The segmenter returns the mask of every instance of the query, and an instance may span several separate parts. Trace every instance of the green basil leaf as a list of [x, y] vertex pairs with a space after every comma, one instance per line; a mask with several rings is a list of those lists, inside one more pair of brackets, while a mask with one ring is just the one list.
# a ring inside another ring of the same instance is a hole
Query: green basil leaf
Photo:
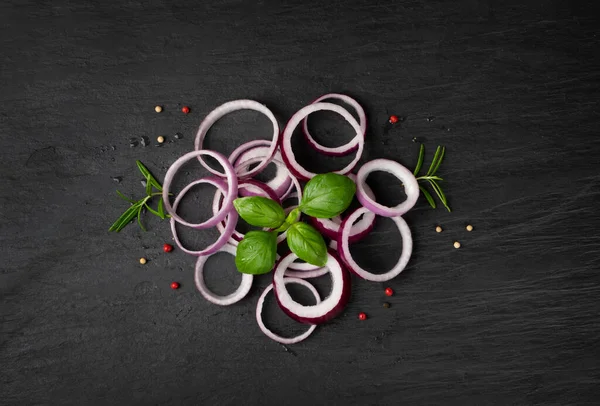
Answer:
[[345, 176], [333, 173], [315, 175], [306, 185], [304, 191], [300, 208], [303, 213], [316, 218], [331, 218], [340, 214], [346, 210], [352, 201], [356, 190], [356, 185], [351, 179]]
[[244, 239], [238, 244], [237, 248], [235, 261], [238, 271], [242, 273], [251, 274], [255, 275], [269, 273], [273, 268], [276, 260], [277, 240], [277, 234], [273, 232], [261, 231], [251, 231], [246, 233]]
[[283, 232], [287, 230], [291, 225], [299, 221], [300, 212], [300, 208], [297, 207], [290, 212], [281, 226], [274, 230], [276, 232]]
[[324, 240], [320, 233], [313, 227], [303, 222], [297, 222], [290, 227], [287, 231], [287, 243], [291, 251], [295, 253], [299, 258], [311, 264], [319, 266], [324, 266], [327, 262], [327, 248]]
[[251, 225], [260, 227], [277, 228], [283, 223], [286, 217], [284, 210], [278, 203], [268, 198], [256, 196], [248, 197], [235, 199], [233, 203], [235, 208], [238, 213], [245, 221]]

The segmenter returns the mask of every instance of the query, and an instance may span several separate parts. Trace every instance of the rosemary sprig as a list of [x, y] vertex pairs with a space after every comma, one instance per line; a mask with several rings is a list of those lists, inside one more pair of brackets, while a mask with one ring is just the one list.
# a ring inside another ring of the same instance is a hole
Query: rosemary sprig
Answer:
[[[443, 178], [435, 175], [437, 173], [445, 155], [445, 147], [441, 146], [438, 146], [426, 175], [417, 177], [417, 181], [429, 184], [440, 201], [449, 212], [451, 211], [446, 196], [438, 182], [443, 181]], [[417, 176], [422, 167], [425, 154], [425, 149], [423, 144], [421, 143], [417, 165], [414, 171], [414, 175]], [[432, 196], [422, 184], [419, 188], [432, 208], [436, 208], [436, 203]]]
[[[148, 210], [151, 213], [163, 219], [171, 216], [164, 213], [164, 204], [162, 198], [162, 186], [144, 165], [138, 160], [136, 163], [140, 171], [146, 180], [146, 196], [140, 200], [136, 201], [127, 197], [118, 190], [116, 191], [119, 196], [120, 197], [130, 203], [131, 205], [112, 225], [109, 229], [109, 231], [119, 232], [127, 225], [137, 217], [137, 221], [141, 229], [145, 231], [146, 230], [141, 221], [141, 215], [144, 209]], [[149, 201], [155, 196], [160, 196], [156, 211], [149, 206]], [[156, 192], [153, 191], [155, 188]]]

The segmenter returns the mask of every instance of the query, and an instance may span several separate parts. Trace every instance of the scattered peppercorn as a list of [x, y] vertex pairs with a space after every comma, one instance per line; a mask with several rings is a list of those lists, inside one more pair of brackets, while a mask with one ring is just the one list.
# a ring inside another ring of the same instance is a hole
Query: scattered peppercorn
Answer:
[[140, 264], [144, 265], [144, 264], [148, 263], [147, 262], [146, 258], [143, 257], [139, 259]]
[[155, 112], [158, 113], [162, 112], [162, 110], [163, 110], [161, 106], [157, 105], [156, 107], [155, 105]]
[[385, 295], [388, 296], [393, 296], [394, 292], [392, 288], [388, 287], [386, 288], [385, 289]]
[[391, 303], [385, 302], [383, 304], [384, 309], [385, 308], [390, 308], [391, 305], [389, 304]]
[[473, 226], [469, 224], [469, 225], [466, 226], [466, 230], [470, 232], [471, 231], [473, 230]]
[[358, 315], [359, 320], [363, 321], [367, 319], [367, 317], [366, 313], [362, 312]]
[[441, 226], [437, 226], [435, 229], [435, 230], [437, 233], [441, 233], [443, 230]]
[[185, 114], [188, 114], [190, 112], [190, 108], [187, 106], [183, 106], [185, 107], [182, 107], [181, 111]]
[[399, 117], [395, 115], [393, 115], [389, 117], [389, 121], [391, 124], [395, 124], [399, 121]]
[[455, 243], [454, 241], [454, 248], [458, 249], [458, 248], [462, 247], [461, 246], [460, 242], [456, 241]]
[[159, 143], [163, 143], [165, 140], [166, 139], [162, 136], [158, 136], [157, 138], [157, 142]]
[[165, 243], [163, 246], [163, 251], [167, 253], [172, 251], [173, 250], [173, 246], [171, 244]]
[[179, 288], [180, 286], [181, 285], [177, 282], [172, 282], [170, 286], [171, 288], [171, 289], [175, 290]]

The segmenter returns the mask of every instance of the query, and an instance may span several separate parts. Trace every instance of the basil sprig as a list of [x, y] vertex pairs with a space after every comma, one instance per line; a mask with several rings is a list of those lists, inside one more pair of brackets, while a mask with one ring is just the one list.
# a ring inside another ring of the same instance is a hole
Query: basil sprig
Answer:
[[250, 231], [238, 245], [236, 256], [236, 266], [241, 273], [260, 274], [269, 272], [275, 264], [277, 245], [277, 233], [287, 231], [286, 237], [289, 248], [301, 259], [313, 265], [324, 266], [327, 261], [327, 247], [323, 238], [317, 230], [308, 224], [299, 221], [301, 213], [318, 218], [330, 218], [338, 215], [345, 211], [350, 204], [356, 191], [356, 186], [352, 180], [345, 176], [332, 173], [328, 173], [314, 176], [305, 186], [302, 200], [299, 205], [286, 216], [282, 207], [276, 202], [270, 199], [262, 197], [247, 197], [234, 200], [234, 207], [242, 218], [251, 225], [272, 229], [274, 231]]

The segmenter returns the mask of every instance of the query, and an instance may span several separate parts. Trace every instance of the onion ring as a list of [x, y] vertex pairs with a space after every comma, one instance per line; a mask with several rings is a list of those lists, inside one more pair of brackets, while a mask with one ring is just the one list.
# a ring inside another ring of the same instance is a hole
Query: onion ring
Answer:
[[[261, 162], [268, 155], [271, 141], [265, 140], [255, 140], [242, 145], [232, 152], [228, 159], [233, 165], [239, 178], [246, 178], [250, 165]], [[274, 178], [266, 182], [280, 197], [289, 189], [292, 180], [289, 178], [288, 171], [284, 171], [285, 165], [282, 160], [281, 155], [278, 150], [271, 161], [276, 167], [276, 173]]]
[[305, 117], [302, 122], [302, 127], [304, 135], [308, 143], [317, 151], [330, 156], [344, 156], [348, 155], [356, 150], [361, 136], [364, 141], [367, 123], [365, 111], [359, 103], [351, 97], [341, 94], [331, 93], [322, 96], [313, 101], [312, 103], [317, 103], [329, 99], [337, 99], [351, 106], [357, 113], [362, 134], [356, 136], [348, 143], [338, 147], [327, 147], [320, 144], [311, 136], [308, 127], [308, 117]]
[[364, 207], [357, 210], [342, 223], [341, 232], [337, 241], [337, 249], [343, 261], [351, 271], [363, 279], [376, 282], [383, 282], [388, 281], [395, 277], [403, 271], [407, 264], [411, 256], [412, 250], [412, 238], [410, 230], [407, 224], [401, 216], [391, 217], [397, 226], [402, 236], [402, 253], [398, 262], [391, 270], [383, 274], [374, 274], [367, 271], [362, 268], [354, 261], [349, 250], [349, 242], [348, 240], [351, 229], [351, 225], [357, 220], [360, 215], [368, 212], [368, 208]]
[[[326, 267], [318, 267], [312, 270], [302, 270], [298, 271], [288, 267], [285, 273], [284, 277], [292, 277], [302, 279], [316, 278], [324, 275], [328, 273], [329, 269], [325, 266]], [[297, 263], [291, 263], [294, 264], [299, 264]]]
[[[182, 251], [191, 255], [200, 256], [213, 254], [222, 248], [230, 238], [235, 228], [235, 224], [237, 223], [238, 214], [234, 209], [230, 209], [226, 221], [227, 226], [223, 230], [220, 237], [212, 244], [203, 250], [195, 251], [185, 248], [179, 239], [176, 227], [175, 217], [171, 217], [170, 222], [173, 237], [176, 243]], [[175, 211], [184, 195], [195, 185], [203, 183], [208, 183], [214, 185], [220, 190], [225, 190], [226, 186], [223, 180], [216, 178], [203, 178], [189, 184], [179, 193], [174, 202], [173, 207], [173, 211]]]
[[266, 197], [273, 200], [279, 204], [281, 204], [281, 200], [275, 191], [265, 183], [252, 179], [246, 179], [238, 184], [238, 193], [246, 197], [255, 196], [259, 196]]
[[[209, 255], [199, 257], [196, 263], [195, 270], [195, 281], [197, 288], [204, 297], [209, 301], [215, 304], [223, 306], [234, 304], [244, 298], [250, 290], [253, 282], [253, 275], [249, 274], [242, 274], [242, 279], [236, 291], [226, 296], [219, 296], [209, 290], [205, 283], [203, 271], [205, 263], [211, 254]], [[236, 247], [226, 244], [220, 248], [217, 252], [226, 252], [234, 256], [236, 255]]]
[[[312, 324], [307, 331], [295, 337], [289, 338], [282, 337], [274, 333], [266, 327], [262, 319], [262, 312], [266, 296], [273, 288], [273, 284], [270, 284], [262, 293], [258, 300], [256, 310], [256, 317], [259, 327], [263, 333], [273, 340], [282, 344], [286, 344], [286, 345], [298, 343], [309, 337], [316, 328], [316, 324]], [[302, 279], [290, 277], [284, 277], [284, 283], [286, 284], [295, 283], [304, 286], [309, 289], [315, 298], [317, 304], [321, 302], [320, 297], [316, 289], [309, 283]]]
[[335, 317], [343, 310], [349, 299], [350, 295], [350, 277], [348, 273], [334, 254], [333, 251], [329, 251], [326, 265], [332, 278], [332, 290], [328, 297], [318, 304], [311, 306], [305, 306], [293, 300], [285, 287], [284, 276], [289, 266], [297, 257], [294, 253], [290, 253], [283, 257], [276, 266], [273, 276], [273, 285], [277, 301], [284, 312], [294, 319], [300, 322], [310, 324], [318, 324], [323, 323]]
[[297, 162], [291, 146], [291, 139], [294, 132], [300, 121], [312, 113], [317, 111], [326, 110], [335, 112], [341, 115], [353, 128], [359, 138], [356, 154], [355, 158], [345, 167], [333, 173], [346, 174], [351, 172], [361, 158], [364, 146], [364, 138], [361, 136], [362, 132], [360, 125], [348, 111], [340, 106], [330, 103], [319, 102], [306, 106], [293, 115], [287, 124], [283, 132], [281, 142], [281, 151], [283, 160], [288, 168], [294, 175], [302, 180], [308, 180], [317, 174], [307, 170]]
[[[401, 216], [411, 209], [415, 204], [419, 196], [419, 186], [417, 181], [412, 172], [397, 162], [385, 159], [377, 159], [365, 163], [360, 169], [357, 174], [357, 179], [356, 183], [357, 187], [356, 194], [357, 198], [362, 205], [374, 213], [386, 217], [394, 217]], [[369, 174], [375, 171], [383, 171], [391, 174], [401, 181], [403, 185], [407, 199], [403, 202], [394, 207], [390, 207], [379, 204], [375, 200], [368, 196], [366, 186], [366, 179]]]
[[[242, 99], [225, 103], [211, 111], [201, 123], [195, 139], [195, 151], [203, 150], [203, 143], [207, 133], [214, 123], [224, 116], [232, 112], [240, 110], [252, 110], [260, 112], [269, 118], [273, 125], [273, 134], [269, 153], [259, 165], [246, 173], [244, 177], [252, 177], [260, 172], [269, 164], [275, 153], [279, 140], [279, 125], [273, 113], [264, 105], [255, 101]], [[205, 168], [214, 174], [220, 176], [226, 176], [225, 174], [213, 169], [198, 156], [199, 160]]]
[[[164, 178], [162, 195], [165, 211], [171, 215], [171, 219], [189, 227], [197, 229], [202, 229], [209, 228], [214, 226], [224, 219], [233, 208], [233, 201], [237, 195], [238, 182], [233, 168], [229, 161], [221, 154], [210, 150], [202, 150], [198, 151], [193, 151], [186, 154], [177, 159], [169, 168]], [[186, 221], [178, 215], [169, 200], [169, 190], [173, 179], [178, 170], [188, 161], [195, 157], [199, 157], [203, 155], [207, 155], [216, 159], [223, 167], [225, 171], [227, 179], [227, 190], [225, 202], [217, 214], [205, 222], [193, 224]]]

